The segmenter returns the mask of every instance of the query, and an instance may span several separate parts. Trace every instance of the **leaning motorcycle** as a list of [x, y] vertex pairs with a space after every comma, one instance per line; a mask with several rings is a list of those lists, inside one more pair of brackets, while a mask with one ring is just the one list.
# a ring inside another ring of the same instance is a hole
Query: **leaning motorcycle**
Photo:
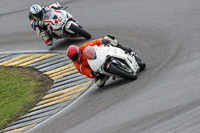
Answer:
[[89, 39], [91, 38], [91, 34], [84, 30], [82, 26], [78, 23], [78, 21], [74, 19], [74, 18], [70, 13], [65, 10], [68, 7], [62, 7], [61, 9], [57, 10], [53, 8], [52, 8], [44, 14], [43, 18], [44, 22], [47, 27], [47, 34], [56, 39], [63, 38], [64, 38], [83, 37], [87, 39]]
[[145, 63], [138, 57], [136, 53], [133, 52], [129, 53], [119, 48], [108, 45], [104, 46], [104, 45], [99, 46], [99, 47], [95, 45], [96, 46], [89, 46], [84, 49], [83, 54], [87, 59], [88, 63], [93, 71], [96, 73], [99, 73], [105, 75], [110, 76], [114, 78], [122, 78], [130, 80], [134, 80], [137, 79], [137, 73], [144, 70], [146, 66], [146, 63]]

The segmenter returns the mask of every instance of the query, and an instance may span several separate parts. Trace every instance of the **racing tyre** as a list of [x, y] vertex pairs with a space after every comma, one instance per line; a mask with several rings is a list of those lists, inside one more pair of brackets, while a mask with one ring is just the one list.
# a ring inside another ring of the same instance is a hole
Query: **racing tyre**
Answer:
[[91, 38], [91, 34], [81, 28], [74, 25], [74, 24], [70, 24], [72, 25], [68, 28], [73, 31], [79, 35], [87, 39], [90, 39]]
[[132, 80], [138, 79], [137, 78], [137, 74], [132, 72], [133, 71], [129, 68], [124, 68], [116, 64], [110, 64], [109, 71], [113, 74], [117, 75], [125, 79]]

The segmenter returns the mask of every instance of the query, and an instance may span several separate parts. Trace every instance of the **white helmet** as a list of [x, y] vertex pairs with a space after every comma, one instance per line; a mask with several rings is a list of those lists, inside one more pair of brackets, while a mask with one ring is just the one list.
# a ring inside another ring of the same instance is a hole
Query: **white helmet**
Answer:
[[38, 19], [42, 19], [43, 14], [42, 7], [40, 5], [36, 4], [35, 4], [30, 7], [30, 11], [34, 17], [34, 18]]

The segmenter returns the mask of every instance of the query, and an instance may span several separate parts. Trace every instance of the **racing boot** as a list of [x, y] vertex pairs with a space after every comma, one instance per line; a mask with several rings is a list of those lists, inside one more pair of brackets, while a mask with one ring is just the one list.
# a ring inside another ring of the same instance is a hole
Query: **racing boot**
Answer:
[[133, 52], [133, 49], [132, 48], [128, 48], [124, 46], [121, 45], [117, 39], [116, 41], [116, 39], [113, 35], [109, 34], [111, 35], [106, 35], [103, 39], [102, 43], [106, 46], [107, 44], [111, 44], [112, 46], [117, 47], [123, 50], [127, 53], [129, 53]]
[[42, 37], [42, 38], [47, 46], [50, 47], [52, 46], [53, 42], [53, 40], [48, 36], [50, 35], [46, 35]]
[[102, 74], [98, 74], [100, 75], [96, 76], [95, 80], [95, 84], [99, 87], [103, 87], [108, 79], [109, 79], [109, 76], [107, 76]]

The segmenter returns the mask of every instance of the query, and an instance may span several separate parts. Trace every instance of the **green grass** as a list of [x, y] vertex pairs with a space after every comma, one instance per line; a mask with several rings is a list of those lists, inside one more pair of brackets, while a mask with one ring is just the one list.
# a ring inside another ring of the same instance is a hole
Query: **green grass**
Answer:
[[7, 69], [6, 67], [0, 67], [0, 128], [1, 128], [7, 124], [13, 122], [18, 117], [22, 115], [29, 110], [30, 103], [36, 100], [40, 95], [36, 89], [37, 88], [43, 83], [39, 82], [38, 82], [37, 78], [35, 78], [27, 73], [23, 73], [23, 71], [20, 71], [16, 68], [11, 68]]

